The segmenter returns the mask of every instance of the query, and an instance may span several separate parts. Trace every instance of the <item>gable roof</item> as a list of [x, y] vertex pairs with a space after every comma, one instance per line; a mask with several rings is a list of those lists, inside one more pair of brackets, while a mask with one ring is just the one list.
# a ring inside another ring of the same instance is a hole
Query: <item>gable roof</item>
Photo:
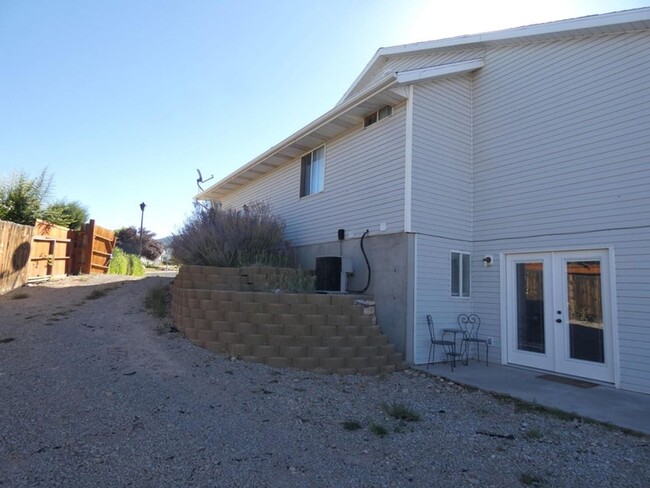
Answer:
[[638, 9], [516, 28], [481, 34], [464, 36], [379, 49], [375, 55], [335, 107], [295, 133], [196, 196], [197, 200], [218, 200], [241, 187], [287, 163], [295, 160], [309, 151], [361, 124], [365, 116], [386, 105], [396, 105], [406, 100], [408, 92], [403, 88], [411, 84], [473, 71], [484, 66], [481, 58], [403, 71], [381, 73], [381, 68], [390, 58], [408, 55], [423, 54], [452, 49], [465, 49], [517, 42], [560, 39], [591, 35], [599, 35], [650, 29], [650, 7]]
[[338, 103], [341, 103], [362, 87], [367, 80], [373, 77], [389, 59], [405, 55], [430, 54], [436, 51], [466, 49], [525, 42], [554, 40], [588, 36], [609, 34], [650, 29], [650, 7], [636, 9], [570, 19], [483, 33], [389, 47], [379, 49]]

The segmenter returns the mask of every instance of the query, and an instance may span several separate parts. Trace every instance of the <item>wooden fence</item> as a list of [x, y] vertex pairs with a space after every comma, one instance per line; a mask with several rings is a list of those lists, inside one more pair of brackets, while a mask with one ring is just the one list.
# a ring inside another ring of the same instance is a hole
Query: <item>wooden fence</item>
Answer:
[[0, 294], [7, 292], [24, 285], [27, 281], [32, 239], [34, 232], [34, 227], [21, 225], [9, 222], [0, 221]]
[[71, 231], [63, 227], [38, 220], [34, 227], [0, 221], [0, 294], [24, 285], [29, 281], [37, 281], [70, 274], [106, 274], [112, 253], [116, 243], [116, 237], [112, 231], [99, 226], [92, 220], [79, 231]]

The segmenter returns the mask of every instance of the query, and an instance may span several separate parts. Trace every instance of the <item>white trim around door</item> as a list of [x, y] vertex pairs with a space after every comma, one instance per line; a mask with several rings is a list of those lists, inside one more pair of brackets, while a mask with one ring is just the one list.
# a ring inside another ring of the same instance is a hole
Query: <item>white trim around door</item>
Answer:
[[505, 301], [506, 323], [505, 339], [506, 361], [508, 363], [611, 383], [615, 381], [616, 361], [618, 356], [614, 352], [613, 288], [609, 249], [594, 250], [561, 251], [509, 254], [505, 254]]

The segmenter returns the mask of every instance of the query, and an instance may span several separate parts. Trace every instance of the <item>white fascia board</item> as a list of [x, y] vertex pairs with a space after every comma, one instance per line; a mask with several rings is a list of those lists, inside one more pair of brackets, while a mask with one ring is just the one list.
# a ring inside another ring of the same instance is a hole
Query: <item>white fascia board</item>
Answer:
[[483, 67], [484, 63], [484, 59], [474, 59], [471, 60], [425, 68], [399, 72], [396, 73], [397, 82], [401, 84], [409, 84], [426, 81], [437, 78], [447, 76], [460, 74], [470, 72]]
[[268, 150], [236, 171], [216, 183], [207, 189], [195, 196], [195, 200], [209, 200], [209, 194], [220, 187], [234, 180], [260, 164], [270, 157], [295, 143], [302, 138], [316, 131], [365, 101], [382, 91], [386, 90], [397, 84], [396, 75], [390, 74], [369, 87], [351, 99], [342, 104], [338, 105], [294, 134]]

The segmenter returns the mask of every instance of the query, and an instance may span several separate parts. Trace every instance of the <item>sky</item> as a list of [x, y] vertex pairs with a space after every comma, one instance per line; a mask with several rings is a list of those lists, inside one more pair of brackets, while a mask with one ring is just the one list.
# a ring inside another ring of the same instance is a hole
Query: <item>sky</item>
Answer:
[[649, 6], [650, 0], [443, 0], [94, 0], [0, 0], [0, 179], [21, 171], [34, 178], [45, 169], [53, 176], [51, 200], [81, 201], [98, 225], [112, 229], [141, 224], [161, 238], [180, 231], [193, 208], [198, 168], [209, 187], [331, 109], [348, 89], [379, 48]]

